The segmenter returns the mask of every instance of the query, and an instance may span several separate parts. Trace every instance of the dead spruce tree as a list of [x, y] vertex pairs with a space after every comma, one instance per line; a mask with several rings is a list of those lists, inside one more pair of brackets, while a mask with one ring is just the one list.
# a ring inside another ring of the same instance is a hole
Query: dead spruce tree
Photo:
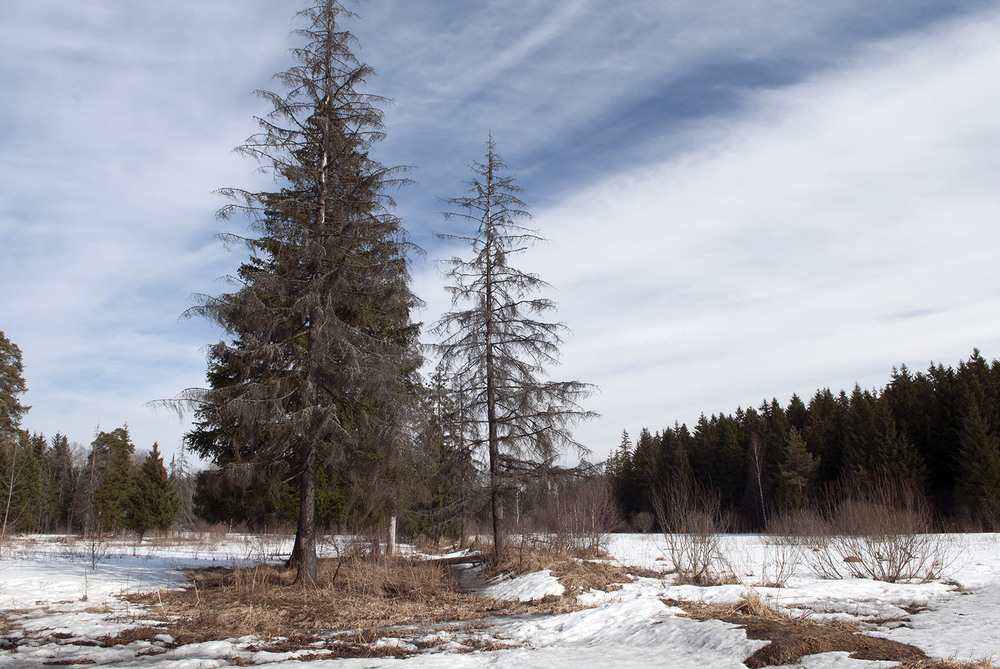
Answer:
[[252, 255], [233, 279], [237, 291], [216, 297], [203, 296], [188, 315], [201, 315], [221, 325], [229, 337], [210, 348], [210, 388], [186, 391], [179, 399], [196, 403], [199, 422], [195, 443], [202, 454], [258, 477], [282, 479], [298, 488], [297, 534], [291, 562], [297, 565], [299, 583], [314, 583], [317, 577], [316, 516], [318, 471], [338, 471], [341, 482], [369, 476], [390, 462], [402, 442], [408, 378], [419, 364], [410, 310], [417, 302], [408, 285], [406, 233], [399, 218], [393, 215], [386, 189], [399, 184], [398, 169], [386, 168], [369, 157], [369, 149], [383, 137], [381, 99], [358, 90], [372, 71], [353, 55], [354, 37], [339, 25], [350, 14], [335, 0], [324, 0], [298, 14], [309, 25], [295, 33], [306, 45], [292, 50], [297, 65], [276, 76], [288, 93], [259, 92], [274, 108], [239, 151], [258, 160], [273, 175], [278, 189], [272, 192], [249, 192], [229, 187], [220, 191], [232, 201], [219, 212], [222, 218], [244, 214], [251, 222], [247, 236], [228, 235], [227, 241], [245, 244]]
[[436, 348], [453, 377], [452, 385], [463, 388], [467, 403], [468, 429], [472, 444], [485, 448], [489, 472], [488, 481], [495, 559], [499, 561], [504, 553], [503, 493], [520, 479], [551, 463], [564, 446], [585, 450], [571, 437], [570, 424], [594, 414], [583, 410], [578, 402], [594, 391], [592, 386], [575, 381], [547, 381], [546, 366], [557, 363], [565, 325], [540, 320], [541, 316], [556, 309], [553, 301], [534, 295], [548, 285], [534, 274], [526, 273], [508, 264], [511, 256], [544, 239], [524, 222], [531, 219], [518, 195], [520, 189], [497, 153], [492, 137], [488, 140], [484, 162], [472, 164], [473, 177], [467, 195], [447, 200], [452, 209], [445, 217], [476, 226], [471, 233], [442, 234], [441, 239], [470, 245], [471, 258], [454, 257], [446, 263], [453, 310], [442, 317], [433, 330], [443, 338]]

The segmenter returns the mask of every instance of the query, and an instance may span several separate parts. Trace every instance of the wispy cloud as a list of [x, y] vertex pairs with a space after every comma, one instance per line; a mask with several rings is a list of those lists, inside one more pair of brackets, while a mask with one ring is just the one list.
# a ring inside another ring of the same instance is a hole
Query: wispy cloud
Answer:
[[[561, 316], [577, 333], [566, 347], [563, 374], [603, 386], [594, 406], [606, 416], [579, 433], [597, 451], [616, 444], [621, 427], [636, 429], [817, 387], [882, 383], [890, 364], [958, 360], [976, 344], [997, 355], [997, 290], [990, 249], [996, 245], [997, 66], [1000, 18], [985, 2], [789, 3], [532, 0], [523, 3], [393, 0], [358, 5], [361, 54], [378, 72], [369, 89], [396, 99], [386, 116], [389, 138], [376, 152], [387, 164], [413, 164], [419, 185], [399, 193], [400, 211], [429, 256], [415, 266], [416, 291], [431, 303], [422, 317], [431, 322], [447, 305], [432, 260], [448, 255], [431, 234], [443, 228], [438, 197], [457, 194], [490, 129], [523, 185], [540, 227], [553, 241], [525, 259], [556, 287]], [[6, 7], [0, 35], [0, 328], [24, 349], [29, 388], [27, 427], [88, 442], [98, 421], [107, 429], [128, 421], [140, 445], [176, 448], [186, 425], [142, 405], [201, 382], [205, 370], [201, 347], [219, 336], [206, 323], [175, 321], [193, 293], [225, 290], [217, 281], [241, 261], [213, 241], [216, 187], [268, 183], [229, 150], [254, 130], [251, 117], [264, 111], [250, 91], [272, 86], [271, 74], [285, 67], [296, 0], [145, 3], [35, 1]]]
[[567, 372], [581, 378], [601, 378], [605, 389], [596, 404], [606, 418], [592, 429], [590, 443], [610, 448], [622, 429], [694, 420], [699, 412], [729, 411], [775, 396], [785, 402], [792, 392], [807, 394], [822, 386], [882, 385], [893, 365], [903, 363], [922, 370], [932, 359], [954, 364], [978, 345], [995, 354], [1000, 338], [1000, 301], [994, 250], [1000, 235], [994, 223], [1000, 203], [996, 182], [1000, 89], [991, 76], [1000, 63], [1000, 16], [992, 14], [873, 46], [839, 67], [791, 87], [756, 94], [742, 113], [703, 122], [692, 150], [598, 183], [537, 213], [538, 222], [554, 241], [533, 256], [536, 268], [561, 288], [562, 315], [579, 335], [566, 349]]

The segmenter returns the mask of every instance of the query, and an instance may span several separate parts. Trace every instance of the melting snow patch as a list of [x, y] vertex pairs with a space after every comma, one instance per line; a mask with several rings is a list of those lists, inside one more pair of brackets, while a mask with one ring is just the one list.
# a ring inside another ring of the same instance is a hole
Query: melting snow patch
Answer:
[[377, 640], [373, 647], [378, 648], [395, 648], [410, 652], [415, 652], [419, 650], [417, 646], [402, 639], [393, 637], [384, 637]]
[[484, 596], [505, 601], [532, 601], [539, 600], [549, 595], [561, 596], [565, 592], [565, 588], [552, 574], [550, 570], [542, 570], [542, 571], [515, 577], [508, 577], [502, 576], [495, 579], [480, 592]]

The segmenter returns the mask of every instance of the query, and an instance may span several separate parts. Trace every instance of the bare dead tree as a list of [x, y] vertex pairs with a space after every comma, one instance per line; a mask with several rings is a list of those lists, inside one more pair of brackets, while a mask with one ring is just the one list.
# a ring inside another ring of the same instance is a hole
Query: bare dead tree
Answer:
[[751, 437], [751, 441], [750, 456], [753, 462], [755, 482], [757, 489], [763, 528], [766, 533], [768, 525], [766, 510], [764, 502], [763, 483], [763, 470], [762, 439], [758, 434], [754, 433]]
[[514, 476], [530, 475], [537, 464], [550, 464], [560, 450], [568, 446], [583, 450], [568, 428], [575, 422], [595, 414], [582, 409], [579, 402], [593, 392], [593, 386], [576, 381], [546, 381], [546, 367], [558, 363], [559, 348], [566, 326], [539, 319], [556, 308], [551, 300], [534, 296], [548, 285], [537, 276], [520, 270], [509, 264], [511, 257], [543, 239], [536, 230], [525, 223], [530, 217], [518, 195], [520, 188], [508, 174], [490, 136], [483, 163], [473, 163], [471, 185], [465, 196], [447, 200], [453, 209], [444, 216], [476, 226], [473, 232], [438, 235], [443, 239], [468, 244], [472, 251], [470, 259], [455, 257], [447, 261], [453, 310], [442, 317], [433, 330], [443, 337], [436, 349], [468, 395], [469, 419], [468, 428], [472, 443], [485, 448], [488, 454], [490, 507], [496, 558], [502, 557], [504, 538], [501, 497]]

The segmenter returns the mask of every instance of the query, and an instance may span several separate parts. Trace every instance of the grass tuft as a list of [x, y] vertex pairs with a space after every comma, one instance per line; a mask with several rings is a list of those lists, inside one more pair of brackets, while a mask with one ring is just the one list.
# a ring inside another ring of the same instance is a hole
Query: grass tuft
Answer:
[[1000, 669], [1000, 668], [989, 659], [983, 659], [976, 661], [962, 661], [954, 659], [933, 660], [933, 659], [918, 660], [900, 663], [897, 669]]
[[662, 572], [635, 567], [622, 567], [602, 557], [582, 556], [577, 551], [556, 551], [545, 548], [523, 546], [513, 552], [499, 565], [489, 563], [484, 574], [488, 577], [500, 575], [521, 575], [548, 569], [567, 590], [567, 597], [592, 589], [608, 591], [618, 585], [634, 581], [636, 577], [662, 578]]

